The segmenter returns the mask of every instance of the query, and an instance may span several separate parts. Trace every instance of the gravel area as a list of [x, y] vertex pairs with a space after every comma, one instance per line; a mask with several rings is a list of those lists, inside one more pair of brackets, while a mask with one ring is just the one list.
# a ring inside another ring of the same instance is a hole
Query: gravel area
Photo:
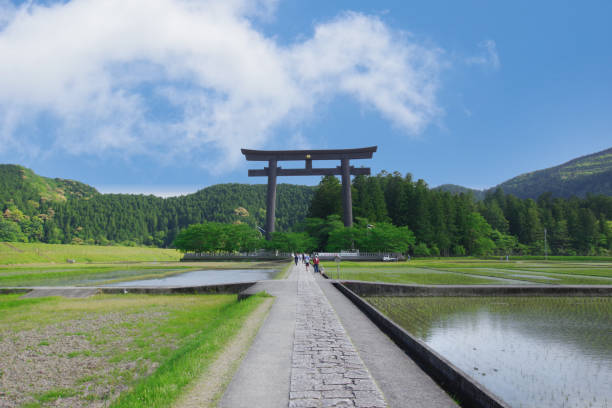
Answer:
[[[122, 313], [86, 314], [83, 318], [61, 322], [34, 329], [18, 331], [0, 326], [0, 406], [7, 408], [18, 407], [24, 404], [39, 402], [45, 406], [62, 407], [73, 407], [77, 406], [100, 407], [108, 406], [135, 379], [149, 374], [155, 370], [157, 363], [143, 359], [135, 360], [112, 358], [130, 349], [133, 340], [138, 333], [132, 324], [144, 320], [165, 318], [166, 312], [144, 312], [131, 314]], [[159, 338], [158, 343], [164, 342]]]

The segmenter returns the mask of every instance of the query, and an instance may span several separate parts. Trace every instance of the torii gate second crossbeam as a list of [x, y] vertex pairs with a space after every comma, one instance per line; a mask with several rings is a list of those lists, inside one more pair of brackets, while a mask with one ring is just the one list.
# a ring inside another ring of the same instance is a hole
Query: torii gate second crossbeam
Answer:
[[[377, 150], [377, 146], [363, 148], [351, 149], [317, 150], [288, 150], [272, 151], [241, 149], [247, 161], [268, 161], [268, 166], [263, 169], [251, 169], [247, 172], [249, 177], [268, 176], [266, 224], [266, 234], [268, 238], [275, 228], [276, 188], [276, 180], [278, 176], [311, 176], [342, 175], [343, 205], [343, 219], [345, 227], [352, 226], [352, 203], [350, 175], [370, 175], [370, 168], [356, 168], [350, 165], [350, 159], [370, 159]], [[312, 160], [340, 160], [340, 166], [332, 168], [312, 168]], [[280, 161], [301, 161], [305, 161], [305, 167], [296, 169], [284, 169], [276, 165]]]

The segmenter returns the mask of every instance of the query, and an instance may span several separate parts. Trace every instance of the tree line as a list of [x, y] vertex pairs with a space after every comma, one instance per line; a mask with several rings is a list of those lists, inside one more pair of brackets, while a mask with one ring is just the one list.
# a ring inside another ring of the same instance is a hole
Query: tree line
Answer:
[[[601, 195], [588, 195], [584, 198], [554, 198], [551, 193], [542, 194], [537, 200], [517, 198], [498, 189], [487, 194], [483, 201], [478, 201], [470, 194], [455, 194], [435, 189], [430, 189], [422, 178], [414, 182], [410, 174], [403, 176], [399, 173], [383, 172], [375, 176], [356, 176], [352, 183], [353, 213], [355, 220], [365, 223], [387, 223], [410, 230], [414, 235], [415, 241], [410, 250], [412, 254], [420, 256], [439, 256], [527, 254], [543, 254], [545, 249], [552, 255], [606, 255], [612, 253], [612, 197]], [[312, 224], [321, 224], [331, 215], [342, 216], [341, 185], [337, 178], [330, 176], [322, 179], [312, 201], [308, 218], [297, 227], [312, 234]], [[329, 235], [319, 241], [319, 247], [328, 247]]]
[[[254, 228], [265, 224], [265, 208], [266, 186], [239, 184], [235, 183], [211, 186], [193, 194], [178, 197], [162, 198], [150, 195], [110, 194], [96, 194], [86, 197], [69, 197], [64, 201], [52, 201], [42, 197], [36, 198], [35, 192], [15, 199], [9, 195], [4, 199], [0, 224], [0, 241], [46, 242], [51, 243], [145, 245], [163, 247], [170, 247], [180, 230], [192, 224], [209, 222], [246, 224]], [[313, 187], [284, 184], [278, 184], [277, 227], [280, 231], [289, 230], [306, 216], [314, 191]]]
[[549, 193], [541, 195], [537, 200], [517, 198], [498, 189], [479, 201], [470, 194], [455, 194], [431, 188], [422, 180], [414, 181], [411, 175], [383, 172], [374, 176], [356, 176], [352, 183], [354, 227], [346, 229], [340, 220], [342, 215], [341, 184], [335, 176], [324, 177], [316, 188], [283, 184], [278, 186], [277, 229], [270, 242], [262, 243], [256, 227], [264, 224], [266, 185], [228, 184], [213, 186], [191, 195], [164, 199], [152, 196], [119, 194], [92, 194], [68, 197], [65, 201], [53, 201], [43, 197], [36, 198], [36, 191], [21, 194], [17, 199], [4, 198], [0, 228], [0, 241], [36, 241], [52, 243], [71, 243], [145, 245], [164, 247], [177, 246], [179, 232], [194, 224], [242, 224], [242, 233], [249, 233], [256, 246], [282, 250], [335, 250], [357, 248], [366, 251], [406, 252], [419, 256], [440, 256], [526, 254], [542, 254], [545, 249], [552, 255], [606, 255], [612, 253], [612, 196], [588, 195], [584, 198], [555, 198]]

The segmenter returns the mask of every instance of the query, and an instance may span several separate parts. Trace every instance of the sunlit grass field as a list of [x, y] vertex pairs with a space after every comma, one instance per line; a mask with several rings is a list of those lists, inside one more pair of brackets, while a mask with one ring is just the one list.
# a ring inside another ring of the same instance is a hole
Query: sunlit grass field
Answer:
[[102, 246], [88, 245], [70, 245], [60, 244], [0, 242], [0, 265], [42, 263], [66, 263], [70, 259], [80, 263], [114, 262], [171, 261], [179, 261], [182, 256], [178, 250], [147, 247]]
[[[395, 283], [443, 285], [460, 284], [488, 284], [492, 285], [509, 284], [592, 285], [612, 285], [612, 262], [579, 260], [509, 260], [483, 260], [467, 258], [438, 258], [434, 259], [420, 259], [403, 262], [361, 262], [341, 261], [340, 266], [340, 279]], [[324, 262], [323, 266], [330, 277], [336, 278], [338, 274], [335, 262]]]
[[0, 363], [3, 391], [0, 395], [0, 406], [24, 406], [31, 407], [52, 406], [59, 397], [65, 406], [106, 406], [119, 407], [168, 407], [181, 393], [185, 385], [203, 373], [233, 335], [238, 332], [247, 316], [260, 304], [263, 298], [257, 296], [238, 302], [235, 295], [131, 295], [98, 295], [84, 299], [47, 298], [21, 299], [16, 295], [0, 295], [0, 350], [3, 356]]

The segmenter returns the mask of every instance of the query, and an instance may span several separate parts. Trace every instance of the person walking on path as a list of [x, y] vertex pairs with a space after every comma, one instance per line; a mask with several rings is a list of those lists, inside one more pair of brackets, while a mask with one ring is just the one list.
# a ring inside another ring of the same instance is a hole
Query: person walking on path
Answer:
[[297, 267], [298, 263], [299, 258], [297, 253], [295, 253], [294, 256], [295, 265], [296, 265]]
[[315, 255], [313, 262], [313, 266], [315, 274], [316, 273], [320, 273], [319, 269], [319, 265], [320, 261], [318, 256]]

